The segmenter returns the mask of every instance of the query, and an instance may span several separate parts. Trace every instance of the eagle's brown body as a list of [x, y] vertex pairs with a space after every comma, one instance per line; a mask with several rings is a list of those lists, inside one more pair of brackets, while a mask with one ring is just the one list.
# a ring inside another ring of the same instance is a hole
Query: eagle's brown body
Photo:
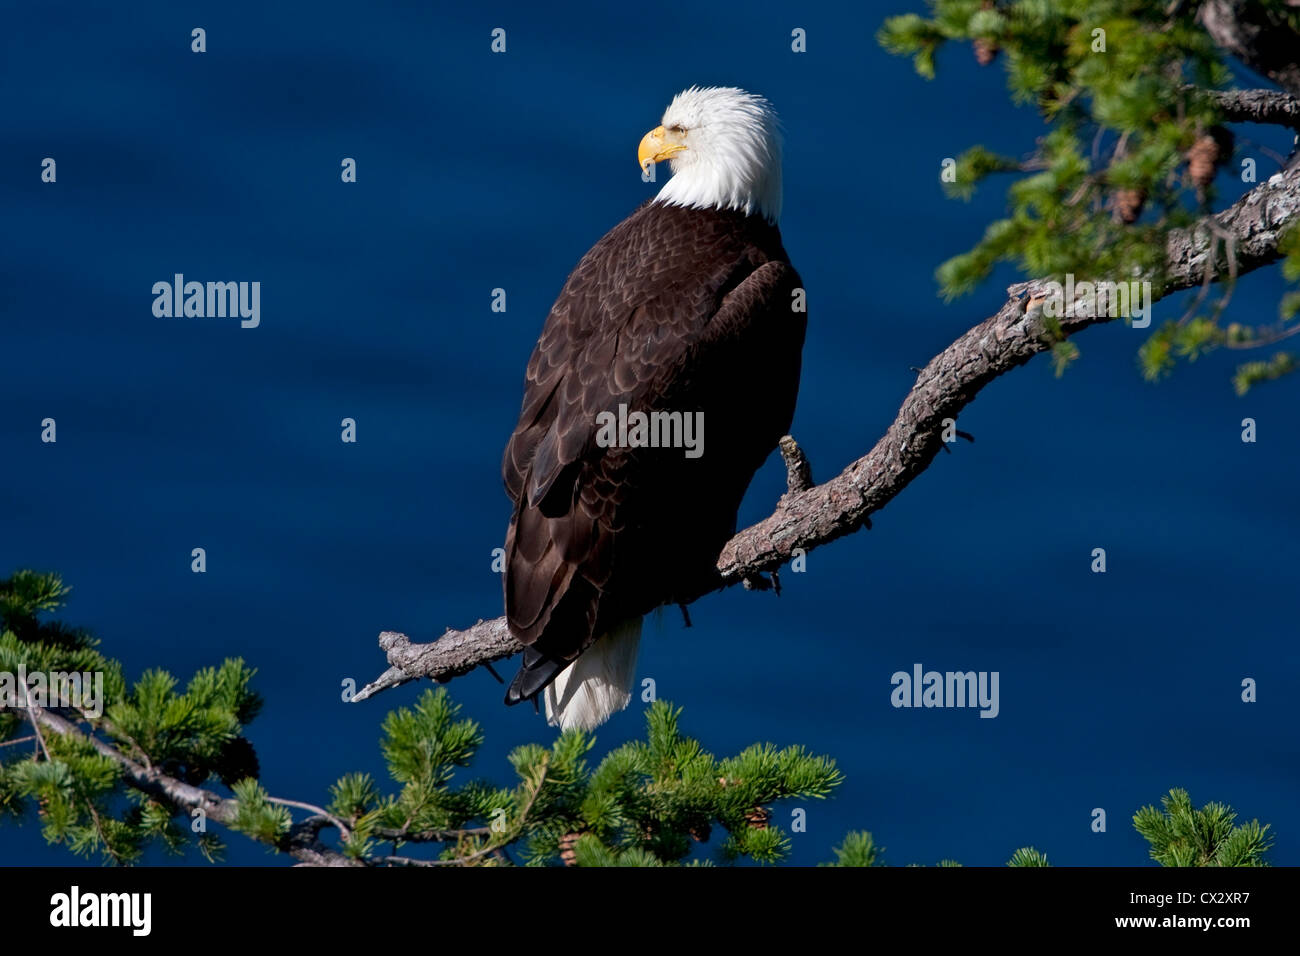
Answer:
[[[555, 302], [528, 365], [521, 415], [503, 456], [503, 481], [515, 505], [506, 540], [505, 603], [510, 630], [528, 649], [507, 696], [508, 704], [533, 697], [599, 636], [678, 597], [684, 597], [712, 575], [720, 549], [734, 532], [738, 507], [752, 476], [792, 424], [806, 319], [795, 293], [802, 283], [784, 252], [778, 228], [760, 217], [713, 208], [698, 209], [648, 202], [606, 235], [578, 263]], [[681, 448], [599, 447], [597, 415], [616, 411], [622, 403], [631, 411], [704, 412], [703, 455], [688, 459]]]

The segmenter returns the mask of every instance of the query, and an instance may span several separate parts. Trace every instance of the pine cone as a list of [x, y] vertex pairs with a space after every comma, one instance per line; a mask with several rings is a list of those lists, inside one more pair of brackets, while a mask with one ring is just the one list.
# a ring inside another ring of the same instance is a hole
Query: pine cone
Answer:
[[1216, 126], [1198, 138], [1186, 154], [1189, 177], [1197, 187], [1203, 189], [1209, 186], [1213, 181], [1217, 168], [1227, 162], [1231, 154], [1233, 142], [1232, 134], [1222, 127]]
[[[975, 38], [973, 42], [973, 48], [976, 61], [981, 66], [989, 66], [998, 57], [999, 47], [995, 39]], [[995, 0], [982, 0], [981, 10], [991, 10], [996, 8]]]
[[706, 842], [710, 839], [711, 833], [711, 824], [707, 821], [702, 824], [690, 827], [687, 832], [697, 842]]
[[571, 832], [562, 836], [558, 842], [558, 846], [560, 851], [560, 858], [566, 867], [576, 866], [576, 852], [574, 848], [581, 834], [577, 832]]
[[746, 819], [754, 829], [767, 829], [771, 815], [769, 810], [762, 806], [753, 808], [746, 816]]
[[1112, 202], [1115, 219], [1125, 224], [1133, 224], [1141, 216], [1147, 195], [1145, 189], [1120, 189], [1113, 192]]

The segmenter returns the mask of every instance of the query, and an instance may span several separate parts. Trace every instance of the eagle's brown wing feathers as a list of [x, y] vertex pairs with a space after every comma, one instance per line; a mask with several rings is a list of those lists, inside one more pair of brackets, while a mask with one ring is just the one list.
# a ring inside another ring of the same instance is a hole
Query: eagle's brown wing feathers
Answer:
[[[787, 261], [775, 227], [735, 213], [646, 205], [609, 233], [579, 263], [555, 303], [527, 369], [521, 417], [503, 456], [503, 479], [515, 506], [506, 541], [505, 602], [510, 628], [529, 649], [507, 701], [531, 697], [597, 637], [622, 620], [642, 615], [710, 572], [720, 547], [734, 530], [736, 508], [754, 472], [790, 425], [797, 388], [805, 315], [790, 308], [800, 278]], [[595, 442], [599, 412], [616, 412], [620, 403], [635, 411], [704, 412], [704, 455], [690, 460], [680, 448], [600, 448]]]

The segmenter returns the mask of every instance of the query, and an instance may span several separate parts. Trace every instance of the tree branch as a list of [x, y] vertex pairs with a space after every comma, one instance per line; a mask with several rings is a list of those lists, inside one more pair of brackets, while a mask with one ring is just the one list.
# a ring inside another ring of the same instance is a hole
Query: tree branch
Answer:
[[[72, 722], [46, 709], [33, 709], [28, 712], [33, 722], [62, 735], [90, 742], [97, 752], [121, 765], [125, 782], [134, 789], [160, 800], [187, 809], [201, 809], [205, 817], [232, 828], [238, 814], [239, 802], [190, 784], [138, 763], [109, 744], [90, 734], [86, 734]], [[332, 849], [320, 841], [318, 832], [325, 827], [338, 825], [334, 818], [318, 814], [291, 826], [284, 849], [301, 864], [317, 866], [350, 867], [364, 864]], [[303, 804], [271, 798], [273, 802], [299, 806]]]
[[[1059, 336], [1053, 335], [1039, 305], [1046, 296], [1046, 279], [1011, 285], [1006, 302], [998, 312], [960, 337], [922, 369], [889, 429], [871, 451], [825, 483], [797, 491], [797, 476], [771, 516], [737, 534], [726, 544], [717, 563], [717, 576], [682, 603], [780, 567], [798, 548], [806, 552], [869, 525], [869, 516], [884, 507], [930, 464], [941, 447], [944, 419], [955, 419], [985, 385], [1067, 337], [1113, 318], [1070, 315], [1059, 319]], [[1235, 238], [1237, 275], [1279, 260], [1278, 243], [1284, 231], [1300, 220], [1300, 169], [1293, 168], [1264, 182], [1226, 210], [1167, 236], [1163, 276], [1153, 278], [1152, 301], [1199, 284], [1208, 276], [1217, 282], [1230, 268], [1215, 256], [1217, 233]], [[378, 638], [391, 667], [353, 697], [358, 702], [391, 687], [426, 676], [441, 682], [522, 650], [502, 617], [459, 631], [449, 630], [433, 643], [415, 644], [404, 634], [387, 631]], [[804, 474], [787, 456], [787, 468], [792, 477]]]
[[1300, 96], [1300, 36], [1280, 11], [1267, 9], [1259, 0], [1204, 0], [1196, 16], [1215, 43], [1253, 70], [1265, 76], [1292, 94]]
[[1247, 90], [1207, 91], [1208, 98], [1222, 111], [1225, 120], [1232, 122], [1248, 122], [1286, 126], [1300, 130], [1300, 99], [1287, 93], [1269, 90]]

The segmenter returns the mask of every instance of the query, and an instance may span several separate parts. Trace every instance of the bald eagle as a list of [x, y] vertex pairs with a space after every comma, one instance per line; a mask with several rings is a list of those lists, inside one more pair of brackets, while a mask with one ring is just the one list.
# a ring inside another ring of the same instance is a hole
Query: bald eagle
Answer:
[[514, 505], [505, 545], [504, 603], [511, 633], [525, 646], [521, 667], [507, 690], [507, 705], [544, 695], [548, 722], [563, 729], [596, 727], [630, 701], [643, 616], [660, 605], [687, 599], [716, 578], [716, 559], [736, 529], [737, 509], [754, 474], [790, 427], [796, 400], [806, 322], [800, 278], [787, 257], [777, 224], [782, 202], [781, 142], [776, 115], [767, 100], [735, 88], [691, 88], [674, 97], [658, 126], [641, 139], [637, 158], [644, 171], [668, 159], [673, 176], [657, 194], [604, 236], [576, 265], [555, 301], [527, 367], [521, 414], [503, 455], [503, 482]]

